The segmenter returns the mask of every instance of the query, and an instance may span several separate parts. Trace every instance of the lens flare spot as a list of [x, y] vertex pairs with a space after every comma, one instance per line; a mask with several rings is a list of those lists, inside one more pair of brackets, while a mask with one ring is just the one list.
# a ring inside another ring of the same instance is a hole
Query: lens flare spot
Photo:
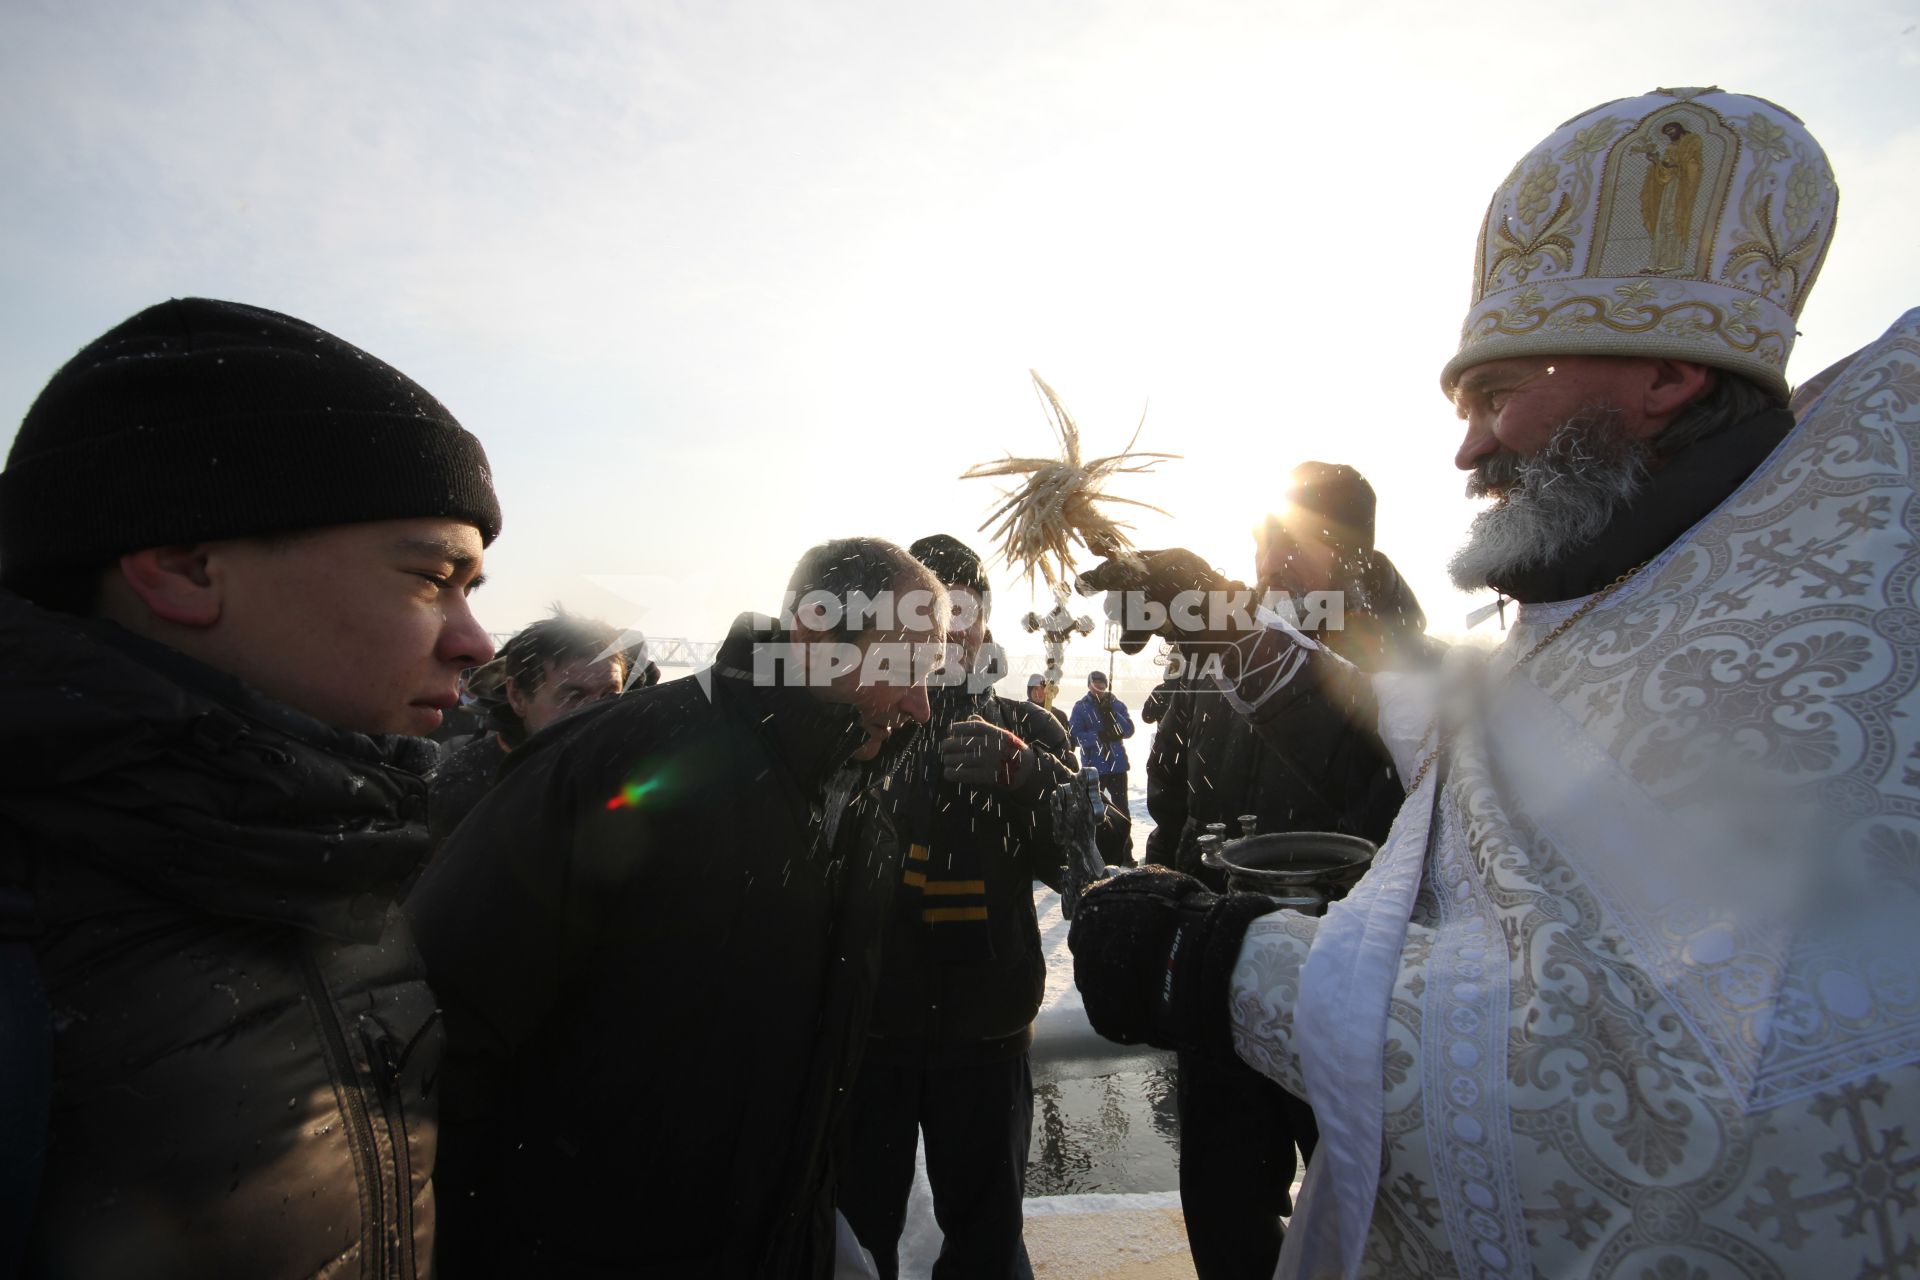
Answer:
[[607, 801], [605, 806], [608, 811], [615, 811], [628, 808], [640, 808], [648, 796], [660, 786], [661, 778], [657, 775], [642, 781], [627, 782], [621, 790]]

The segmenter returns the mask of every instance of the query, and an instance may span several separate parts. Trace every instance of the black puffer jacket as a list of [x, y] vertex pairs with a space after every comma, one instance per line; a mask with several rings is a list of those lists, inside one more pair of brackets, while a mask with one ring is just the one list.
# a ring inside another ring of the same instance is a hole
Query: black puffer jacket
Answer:
[[433, 847], [438, 849], [491, 788], [501, 765], [509, 754], [497, 732], [488, 730], [440, 758], [429, 777], [429, 826]]
[[54, 1018], [54, 1081], [48, 1145], [28, 1271], [57, 1277], [426, 1275], [432, 1234], [433, 1082], [441, 1047], [435, 1007], [393, 896], [425, 852], [425, 742], [340, 733], [260, 697], [230, 678], [107, 624], [60, 617], [0, 593], [0, 880], [27, 894], [35, 913], [27, 927]]
[[687, 677], [582, 710], [510, 753], [500, 779], [440, 852], [408, 903], [448, 1022], [449, 1046], [441, 1169], [443, 1272], [453, 1278], [477, 1274], [778, 1278], [829, 1275], [834, 1241], [829, 1138], [866, 1030], [883, 918], [900, 872], [884, 811], [867, 814], [889, 773], [879, 770], [829, 835], [827, 784], [863, 738], [855, 712], [796, 688], [758, 686], [751, 677], [754, 634], [743, 621], [728, 638], [711, 679]]
[[[941, 828], [966, 841], [985, 893], [924, 897], [909, 887], [897, 893], [888, 921], [880, 980], [867, 1049], [868, 1057], [906, 1065], [942, 1065], [1000, 1060], [1025, 1052], [1031, 1041], [1031, 1025], [1044, 993], [1045, 969], [1031, 887], [1036, 878], [1058, 888], [1065, 860], [1053, 841], [1045, 790], [1075, 776], [1074, 752], [1058, 722], [1040, 705], [954, 689], [936, 691], [932, 739], [946, 726], [974, 715], [1014, 732], [1039, 750], [1041, 775], [1036, 790], [1024, 796], [941, 781], [937, 756], [928, 752], [907, 782], [909, 810], [916, 798], [941, 817]], [[985, 907], [986, 920], [928, 924], [922, 917], [925, 909]], [[930, 863], [946, 864], [948, 851], [932, 840]], [[914, 871], [906, 871], [938, 879], [938, 869]], [[963, 935], [949, 941], [938, 933]]]
[[[1384, 837], [1405, 794], [1371, 722], [1357, 721], [1338, 698], [1303, 688], [1289, 693], [1284, 716], [1260, 733], [1234, 710], [1209, 676], [1188, 676], [1163, 686], [1170, 694], [1148, 760], [1148, 806], [1156, 824], [1147, 844], [1148, 861], [1173, 867], [1222, 888], [1225, 882], [1199, 865], [1198, 838], [1209, 824], [1225, 823], [1230, 839], [1241, 835], [1240, 816], [1257, 815], [1259, 832], [1322, 830], [1358, 835], [1376, 842]], [[1412, 592], [1385, 556], [1374, 552], [1347, 591], [1343, 631], [1316, 633], [1334, 650], [1365, 671], [1424, 665], [1436, 659], [1439, 647], [1424, 637], [1425, 618]]]

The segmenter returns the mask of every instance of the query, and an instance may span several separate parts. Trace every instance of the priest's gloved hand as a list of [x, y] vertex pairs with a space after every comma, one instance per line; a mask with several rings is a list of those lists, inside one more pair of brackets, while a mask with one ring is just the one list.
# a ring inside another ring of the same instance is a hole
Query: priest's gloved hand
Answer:
[[1039, 764], [1035, 749], [1014, 733], [979, 718], [973, 718], [955, 723], [938, 747], [944, 779], [976, 786], [990, 786], [1016, 791], [1025, 790], [1039, 780]]
[[[1118, 646], [1129, 655], [1138, 653], [1156, 635], [1181, 644], [1187, 650], [1232, 640], [1231, 635], [1210, 636], [1204, 632], [1208, 594], [1241, 589], [1194, 553], [1181, 547], [1115, 556], [1078, 577], [1076, 585], [1083, 592], [1107, 591], [1106, 614], [1124, 624]], [[1191, 624], [1197, 619], [1204, 625], [1198, 630]]]
[[1092, 1026], [1102, 1036], [1123, 1044], [1146, 1043], [1162, 1048], [1202, 1052], [1223, 1060], [1233, 1058], [1229, 1013], [1229, 986], [1246, 928], [1253, 920], [1277, 909], [1264, 895], [1240, 893], [1215, 895], [1194, 878], [1157, 866], [1124, 873], [1090, 887], [1079, 902], [1069, 933], [1076, 983]]

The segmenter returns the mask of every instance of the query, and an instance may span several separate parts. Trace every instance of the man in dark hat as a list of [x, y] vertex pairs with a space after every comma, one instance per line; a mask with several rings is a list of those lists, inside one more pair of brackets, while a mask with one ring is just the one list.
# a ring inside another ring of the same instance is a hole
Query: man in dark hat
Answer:
[[[1386, 754], [1331, 698], [1299, 699], [1276, 741], [1266, 741], [1231, 707], [1211, 678], [1183, 678], [1172, 686], [1147, 764], [1149, 807], [1157, 826], [1147, 841], [1148, 861], [1182, 870], [1224, 893], [1225, 877], [1200, 864], [1198, 839], [1210, 824], [1223, 823], [1237, 836], [1242, 815], [1254, 815], [1259, 833], [1319, 830], [1383, 839], [1398, 805], [1401, 790]], [[1278, 1257], [1299, 1152], [1311, 1157], [1317, 1135], [1312, 1109], [1243, 1063], [1181, 1052], [1176, 1096], [1181, 1130], [1180, 1184], [1184, 1217], [1197, 1275], [1203, 1280], [1270, 1276]], [[1424, 656], [1424, 616], [1389, 560], [1374, 547], [1375, 496], [1364, 475], [1345, 465], [1307, 461], [1293, 470], [1284, 508], [1256, 528], [1256, 588], [1365, 671]]]
[[[146, 309], [90, 344], [56, 373], [24, 417], [0, 478], [0, 830], [0, 943], [26, 944], [51, 1009], [51, 1100], [25, 1269], [51, 1275], [413, 1275], [428, 1268], [439, 1033], [435, 1005], [394, 899], [426, 853], [426, 735], [455, 702], [459, 672], [491, 657], [491, 644], [466, 603], [501, 519], [483, 449], [429, 393], [395, 369], [322, 330], [283, 314], [233, 303], [185, 298]], [[0, 1271], [20, 1256], [0, 1238]]]
[[[1147, 768], [1157, 826], [1148, 843], [1149, 859], [1213, 882], [1214, 874], [1198, 865], [1196, 843], [1209, 824], [1226, 823], [1236, 831], [1241, 814], [1257, 815], [1260, 831], [1328, 830], [1381, 838], [1399, 802], [1396, 789], [1373, 782], [1385, 758], [1370, 747], [1356, 752], [1352, 744], [1366, 740], [1331, 703], [1306, 701], [1293, 709], [1284, 737], [1291, 749], [1284, 752], [1267, 743], [1228, 705], [1211, 678], [1184, 679], [1169, 695]], [[1425, 619], [1416, 599], [1387, 556], [1374, 546], [1375, 499], [1371, 486], [1357, 470], [1344, 464], [1308, 462], [1294, 468], [1282, 513], [1267, 517], [1255, 531], [1255, 594], [1291, 614], [1297, 625], [1367, 672], [1428, 664], [1437, 650], [1425, 639]]]
[[941, 751], [908, 774], [897, 889], [881, 955], [881, 976], [863, 1058], [848, 1110], [838, 1205], [887, 1280], [898, 1274], [897, 1248], [910, 1192], [918, 1137], [923, 1134], [935, 1213], [945, 1237], [934, 1274], [989, 1277], [1031, 1276], [1022, 1238], [1022, 1200], [1033, 1111], [1028, 1050], [1046, 976], [1032, 894], [1036, 878], [1057, 886], [1064, 859], [1053, 839], [1047, 801], [1051, 789], [1074, 776], [1073, 754], [1062, 729], [1041, 705], [997, 696], [979, 671], [991, 592], [979, 555], [949, 535], [934, 535], [912, 543], [911, 552], [941, 578], [955, 604], [950, 656], [960, 674], [932, 692], [932, 726]]
[[1437, 651], [1425, 639], [1425, 617], [1411, 590], [1388, 557], [1375, 546], [1376, 497], [1362, 473], [1348, 465], [1309, 461], [1294, 467], [1282, 513], [1268, 516], [1256, 533], [1256, 575], [1262, 592], [1285, 592], [1303, 630], [1322, 636], [1336, 652], [1366, 670], [1394, 669], [1429, 664]]

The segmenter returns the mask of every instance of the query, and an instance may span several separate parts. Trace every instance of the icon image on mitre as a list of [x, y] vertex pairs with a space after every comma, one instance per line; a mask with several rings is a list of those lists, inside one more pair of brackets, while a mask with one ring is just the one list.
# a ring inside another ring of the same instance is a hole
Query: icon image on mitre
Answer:
[[1739, 149], [1739, 138], [1715, 112], [1679, 105], [1646, 119], [1612, 148], [1602, 186], [1600, 269], [1608, 275], [1707, 276], [1715, 232], [1723, 215]]

